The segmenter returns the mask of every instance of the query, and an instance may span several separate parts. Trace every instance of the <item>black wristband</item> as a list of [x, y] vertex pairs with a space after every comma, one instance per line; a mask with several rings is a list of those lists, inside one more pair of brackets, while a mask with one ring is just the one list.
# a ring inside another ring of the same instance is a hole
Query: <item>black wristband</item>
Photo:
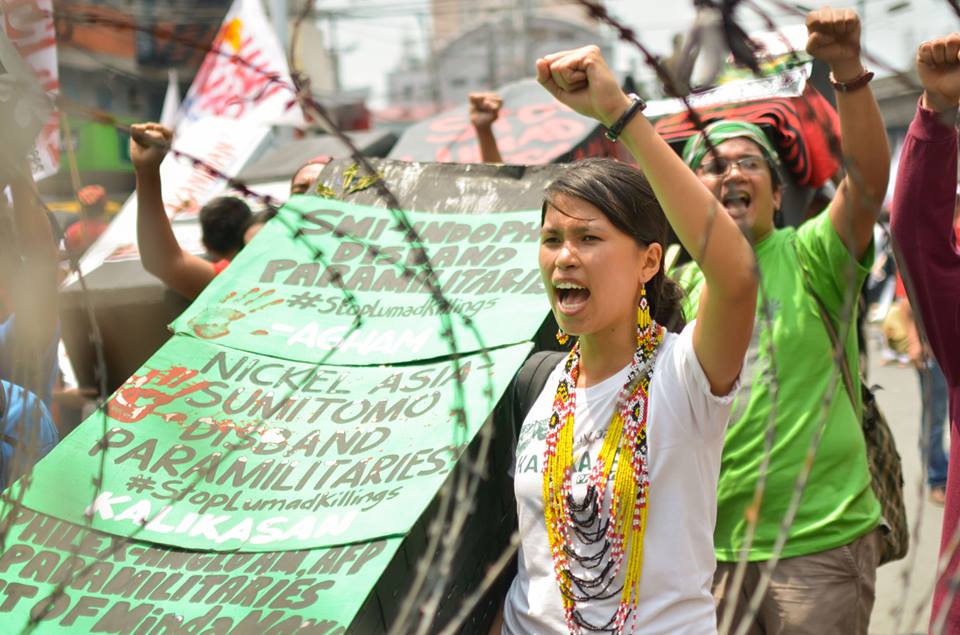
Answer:
[[622, 132], [631, 119], [638, 113], [643, 111], [647, 105], [645, 101], [638, 95], [634, 93], [631, 93], [627, 96], [632, 100], [632, 104], [628, 108], [611, 127], [605, 129], [605, 135], [611, 142], [616, 142]]

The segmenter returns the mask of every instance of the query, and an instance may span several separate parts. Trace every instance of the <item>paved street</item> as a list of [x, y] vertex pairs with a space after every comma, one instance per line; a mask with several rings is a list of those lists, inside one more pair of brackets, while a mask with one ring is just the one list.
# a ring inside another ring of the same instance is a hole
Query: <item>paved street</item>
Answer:
[[883, 566], [878, 573], [876, 602], [870, 628], [871, 635], [925, 634], [930, 614], [930, 601], [936, 566], [943, 509], [927, 501], [924, 474], [921, 468], [918, 446], [918, 437], [920, 426], [920, 391], [915, 369], [881, 365], [877, 347], [878, 330], [871, 335], [869, 382], [883, 387], [876, 394], [880, 405], [894, 433], [903, 462], [907, 513], [911, 528], [911, 550], [905, 560]]

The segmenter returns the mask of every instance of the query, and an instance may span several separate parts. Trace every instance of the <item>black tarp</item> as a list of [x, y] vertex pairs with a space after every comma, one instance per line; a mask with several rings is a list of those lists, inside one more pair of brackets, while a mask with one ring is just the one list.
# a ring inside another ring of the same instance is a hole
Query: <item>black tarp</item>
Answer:
[[[503, 99], [503, 106], [493, 128], [503, 160], [508, 164], [537, 165], [570, 161], [591, 156], [613, 156], [617, 150], [604, 136], [598, 122], [577, 114], [551, 97], [536, 81], [531, 79], [506, 85], [498, 91]], [[468, 106], [464, 105], [432, 117], [407, 129], [389, 154], [388, 158], [411, 161], [428, 161], [458, 163], [480, 163], [480, 155], [476, 135], [469, 121]]]
[[[322, 135], [286, 142], [270, 149], [260, 158], [243, 169], [235, 178], [246, 183], [285, 180], [291, 179], [298, 169], [308, 161], [319, 156], [326, 156], [332, 158], [344, 158], [350, 155], [348, 148], [335, 135]], [[367, 157], [384, 157], [397, 142], [397, 136], [394, 132], [386, 130], [372, 130], [345, 133], [351, 142]]]

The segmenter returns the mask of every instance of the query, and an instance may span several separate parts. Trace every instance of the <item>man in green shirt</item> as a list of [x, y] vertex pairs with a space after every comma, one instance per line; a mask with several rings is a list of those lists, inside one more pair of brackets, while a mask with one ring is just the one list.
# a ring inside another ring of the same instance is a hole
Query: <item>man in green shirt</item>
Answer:
[[[827, 210], [797, 228], [774, 229], [774, 216], [781, 199], [778, 155], [760, 128], [744, 122], [722, 121], [711, 124], [704, 132], [689, 139], [682, 156], [754, 241], [761, 280], [754, 338], [743, 375], [743, 386], [725, 440], [718, 494], [718, 512], [715, 540], [718, 565], [714, 583], [720, 625], [739, 625], [755, 592], [764, 595], [750, 633], [867, 633], [879, 555], [880, 507], [872, 492], [862, 430], [833, 359], [833, 347], [805, 279], [820, 298], [843, 336], [850, 368], [858, 368], [855, 310], [857, 296], [873, 258], [872, 230], [888, 181], [889, 149], [879, 109], [868, 85], [869, 76], [860, 62], [859, 20], [852, 11], [824, 9], [809, 14], [807, 52], [831, 65], [848, 172]], [[778, 539], [813, 437], [822, 434], [806, 487], [781, 549]], [[703, 285], [702, 274], [693, 265], [682, 272], [680, 282], [688, 292], [687, 315], [693, 318]], [[766, 456], [765, 439], [771, 426], [774, 434], [763, 495], [757, 506], [754, 495]], [[748, 562], [742, 584], [734, 589], [734, 573], [741, 558]], [[779, 563], [764, 593], [767, 562], [779, 558]], [[757, 520], [751, 543], [749, 520]]]

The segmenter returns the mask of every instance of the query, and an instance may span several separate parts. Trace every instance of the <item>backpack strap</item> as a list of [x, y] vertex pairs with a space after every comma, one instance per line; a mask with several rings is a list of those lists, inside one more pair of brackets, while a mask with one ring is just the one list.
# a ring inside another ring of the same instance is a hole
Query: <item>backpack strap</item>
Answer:
[[832, 354], [835, 358], [840, 370], [842, 379], [852, 407], [859, 420], [862, 420], [862, 411], [858, 410], [854, 389], [853, 375], [847, 359], [847, 350], [824, 302], [817, 293], [815, 289], [803, 258], [795, 244], [791, 241], [793, 247], [799, 263], [804, 286], [807, 293], [814, 301], [832, 346]]
[[514, 439], [518, 438], [523, 421], [546, 384], [548, 378], [556, 366], [568, 353], [557, 351], [539, 351], [528, 357], [514, 379], [513, 422]]

